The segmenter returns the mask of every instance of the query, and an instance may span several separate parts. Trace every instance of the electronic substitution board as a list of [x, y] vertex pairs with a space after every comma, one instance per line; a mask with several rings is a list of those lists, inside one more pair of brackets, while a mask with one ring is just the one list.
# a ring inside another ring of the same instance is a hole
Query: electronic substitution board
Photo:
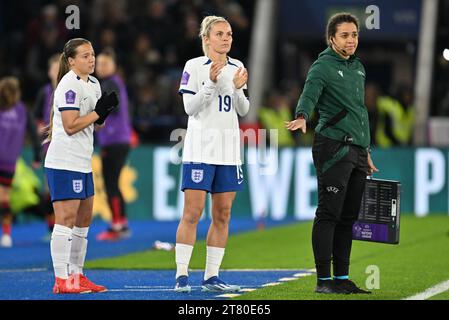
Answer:
[[395, 244], [399, 244], [400, 220], [400, 192], [401, 186], [400, 182], [396, 181], [376, 179], [368, 179], [367, 178], [358, 219], [353, 226], [353, 239], [357, 240]]

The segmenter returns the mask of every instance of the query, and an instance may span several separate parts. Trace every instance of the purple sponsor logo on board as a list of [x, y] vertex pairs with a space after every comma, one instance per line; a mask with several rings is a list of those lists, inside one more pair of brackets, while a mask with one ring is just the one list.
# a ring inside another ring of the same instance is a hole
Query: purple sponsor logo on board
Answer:
[[356, 222], [353, 226], [353, 239], [362, 240], [380, 241], [383, 242], [388, 241], [388, 225], [360, 222]]

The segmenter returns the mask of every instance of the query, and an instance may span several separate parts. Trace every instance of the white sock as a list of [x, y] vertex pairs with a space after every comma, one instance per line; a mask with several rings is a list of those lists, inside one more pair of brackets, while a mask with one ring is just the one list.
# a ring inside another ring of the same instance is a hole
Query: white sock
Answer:
[[176, 243], [175, 252], [175, 258], [177, 267], [176, 278], [183, 275], [188, 276], [188, 268], [192, 253], [193, 249], [193, 246], [184, 244]]
[[53, 230], [50, 244], [51, 254], [54, 269], [55, 277], [66, 279], [68, 278], [68, 269], [70, 258], [70, 254], [72, 243], [72, 229], [61, 225], [55, 224]]
[[89, 227], [81, 228], [75, 226], [72, 231], [72, 244], [70, 254], [70, 259], [69, 274], [83, 274], [83, 268], [85, 260], [87, 250], [87, 246], [88, 242], [87, 238]]
[[224, 257], [225, 249], [223, 248], [207, 246], [206, 268], [205, 271], [204, 280], [208, 280], [210, 278], [214, 276], [218, 277], [219, 273], [219, 269], [223, 258]]

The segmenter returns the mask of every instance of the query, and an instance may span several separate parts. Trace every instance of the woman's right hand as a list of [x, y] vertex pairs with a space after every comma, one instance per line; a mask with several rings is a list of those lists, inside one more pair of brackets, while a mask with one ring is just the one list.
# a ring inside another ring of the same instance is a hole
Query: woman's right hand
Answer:
[[215, 83], [217, 82], [217, 78], [225, 64], [221, 62], [212, 62], [212, 64], [210, 70], [210, 80]]
[[119, 102], [118, 97], [116, 92], [113, 91], [109, 93], [104, 92], [100, 98], [97, 102], [94, 110], [93, 111], [97, 113], [99, 117], [95, 123], [95, 124], [102, 125], [111, 112], [116, 108]]
[[306, 132], [306, 120], [303, 118], [298, 118], [292, 121], [286, 122], [285, 123], [285, 127], [289, 130], [294, 131], [300, 129], [304, 135]]

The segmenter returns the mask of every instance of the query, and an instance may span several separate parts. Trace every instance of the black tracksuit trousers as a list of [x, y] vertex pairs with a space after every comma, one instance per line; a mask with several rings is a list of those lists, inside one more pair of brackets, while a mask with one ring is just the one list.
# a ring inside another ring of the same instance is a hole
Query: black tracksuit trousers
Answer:
[[333, 264], [333, 276], [348, 276], [352, 243], [352, 226], [358, 217], [367, 174], [369, 167], [367, 161], [367, 150], [359, 146], [349, 144], [328, 138], [316, 133], [312, 150], [314, 164], [317, 172], [318, 184], [318, 206], [312, 232], [312, 242], [317, 274], [317, 278], [331, 278], [331, 260]]
[[102, 171], [109, 205], [112, 212], [112, 222], [116, 223], [127, 217], [126, 216], [126, 205], [119, 187], [119, 179], [121, 171], [125, 164], [130, 148], [129, 144], [112, 144], [102, 148], [101, 156], [102, 160]]

